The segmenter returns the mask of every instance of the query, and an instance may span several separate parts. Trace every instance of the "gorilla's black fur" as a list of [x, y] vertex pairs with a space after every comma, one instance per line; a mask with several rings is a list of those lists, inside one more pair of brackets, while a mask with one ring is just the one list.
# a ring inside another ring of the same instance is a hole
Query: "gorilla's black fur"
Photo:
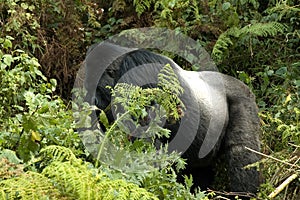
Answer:
[[[118, 81], [136, 84], [144, 83], [148, 77], [156, 77], [159, 72], [157, 68], [158, 62], [162, 66], [169, 63], [177, 75], [180, 82], [185, 91], [181, 98], [186, 105], [185, 115], [181, 120], [181, 124], [176, 127], [171, 127], [172, 134], [173, 138], [183, 123], [183, 134], [179, 137], [179, 141], [191, 145], [184, 152], [182, 156], [187, 159], [187, 172], [193, 173], [195, 182], [199, 184], [212, 177], [206, 173], [205, 169], [209, 169], [219, 155], [225, 155], [228, 166], [228, 174], [231, 191], [256, 193], [259, 183], [259, 173], [254, 169], [244, 169], [243, 167], [259, 160], [259, 156], [245, 149], [246, 146], [257, 151], [260, 151], [259, 130], [259, 123], [258, 112], [254, 96], [246, 85], [234, 78], [217, 72], [207, 72], [209, 71], [195, 72], [187, 71], [180, 68], [175, 62], [168, 58], [142, 49], [125, 48], [120, 46], [109, 43], [101, 43], [88, 54], [86, 61], [86, 72], [85, 85], [88, 91], [87, 96], [89, 100], [93, 99], [94, 103], [101, 109], [105, 110], [109, 105], [111, 101], [110, 91], [106, 86], [114, 86]], [[136, 69], [146, 64], [149, 64], [139, 73], [139, 69], [131, 76], [123, 77], [129, 70]], [[98, 69], [99, 64], [107, 63], [108, 66], [105, 71]], [[211, 150], [202, 156], [198, 153], [203, 150], [201, 147]], [[102, 75], [96, 85], [91, 81], [100, 76], [101, 73]], [[109, 118], [113, 119], [110, 111], [107, 111]], [[191, 136], [191, 134], [195, 128], [196, 134]], [[114, 58], [114, 56], [122, 54], [122, 56]], [[149, 87], [154, 87], [155, 85], [148, 84]], [[199, 122], [195, 121], [199, 117]], [[217, 138], [216, 142], [212, 141]], [[204, 172], [203, 176], [199, 175]], [[197, 127], [193, 127], [196, 123]], [[214, 146], [210, 149], [210, 145]]]

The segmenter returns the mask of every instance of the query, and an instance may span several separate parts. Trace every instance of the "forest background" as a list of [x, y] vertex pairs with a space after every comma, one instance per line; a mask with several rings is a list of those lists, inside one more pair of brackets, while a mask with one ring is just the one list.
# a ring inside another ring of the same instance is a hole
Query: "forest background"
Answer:
[[[190, 194], [191, 179], [186, 178], [186, 185], [176, 183], [176, 171], [171, 168], [174, 163], [181, 164], [175, 154], [166, 158], [166, 166], [162, 171], [156, 170], [147, 175], [127, 174], [112, 170], [103, 164], [99, 167], [96, 160], [91, 159], [76, 131], [75, 117], [84, 113], [72, 110], [71, 92], [77, 72], [82, 64], [89, 46], [102, 41], [124, 30], [142, 27], [165, 27], [185, 34], [195, 40], [210, 53], [220, 72], [236, 77], [248, 85], [256, 95], [261, 123], [261, 132], [263, 160], [259, 163], [264, 179], [256, 199], [300, 199], [300, 127], [299, 123], [300, 113], [300, 3], [296, 0], [205, 0], [201, 1], [191, 0], [117, 0], [113, 1], [69, 0], [0, 0], [0, 120], [0, 198], [5, 199], [80, 199], [117, 199], [138, 199], [142, 197], [146, 199], [212, 199], [225, 194], [226, 186], [222, 185], [222, 180], [216, 183], [218, 191], [200, 191]], [[174, 55], [168, 55], [186, 69], [194, 69], [188, 63]], [[291, 180], [279, 194], [270, 194], [287, 179]]]

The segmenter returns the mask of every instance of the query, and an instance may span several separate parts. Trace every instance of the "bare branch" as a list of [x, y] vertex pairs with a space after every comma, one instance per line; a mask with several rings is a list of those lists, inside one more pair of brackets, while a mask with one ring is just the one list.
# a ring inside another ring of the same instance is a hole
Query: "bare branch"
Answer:
[[288, 184], [292, 182], [292, 181], [298, 177], [298, 174], [292, 174], [291, 176], [287, 178], [284, 182], [275, 189], [268, 197], [272, 199], [273, 198], [277, 196], [284, 188], [288, 186]]
[[300, 166], [293, 164], [290, 163], [276, 158], [269, 155], [264, 154], [260, 152], [259, 152], [247, 147], [245, 147], [246, 149], [250, 151], [263, 156], [274, 160], [279, 162], [290, 166], [293, 167], [300, 169]]

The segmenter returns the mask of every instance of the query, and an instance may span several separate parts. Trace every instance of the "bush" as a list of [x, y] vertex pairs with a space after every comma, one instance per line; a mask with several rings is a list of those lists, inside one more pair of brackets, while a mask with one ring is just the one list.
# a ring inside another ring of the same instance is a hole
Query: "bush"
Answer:
[[37, 57], [42, 66], [41, 70], [45, 76], [59, 80], [56, 93], [69, 100], [75, 75], [79, 67], [80, 63], [84, 58], [87, 48], [93, 41], [94, 32], [97, 32], [96, 28], [100, 26], [100, 20], [102, 13], [101, 8], [90, 0], [77, 1], [69, 0], [28, 0], [24, 1], [16, 0], [2, 0], [0, 6], [0, 37], [4, 37], [9, 34], [15, 38], [13, 42], [17, 48], [21, 49], [30, 56]]
[[0, 38], [0, 44], [3, 50], [0, 53], [0, 78], [1, 82], [0, 93], [0, 147], [15, 150], [20, 158], [25, 161], [29, 160], [31, 156], [37, 154], [38, 150], [43, 147], [51, 144], [55, 144], [69, 147], [79, 154], [82, 153], [81, 144], [81, 140], [74, 131], [75, 125], [73, 121], [72, 112], [68, 110], [62, 99], [57, 96], [53, 95], [56, 86], [56, 82], [53, 78], [48, 82], [46, 78], [39, 69], [40, 66], [36, 58], [31, 57], [23, 51], [19, 49], [13, 49], [12, 42], [13, 38], [9, 37], [4, 38]]

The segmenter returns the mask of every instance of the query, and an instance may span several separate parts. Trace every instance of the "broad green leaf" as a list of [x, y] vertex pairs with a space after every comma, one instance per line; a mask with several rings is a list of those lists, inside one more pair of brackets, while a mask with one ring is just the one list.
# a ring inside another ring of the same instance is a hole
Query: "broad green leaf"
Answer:
[[3, 48], [5, 49], [12, 48], [12, 43], [9, 39], [5, 39], [3, 43]]
[[13, 63], [13, 59], [12, 55], [8, 54], [4, 54], [6, 55], [3, 55], [3, 61], [7, 66], [11, 66], [12, 61]]
[[228, 2], [226, 2], [222, 4], [222, 9], [225, 11], [230, 8], [231, 4]]

